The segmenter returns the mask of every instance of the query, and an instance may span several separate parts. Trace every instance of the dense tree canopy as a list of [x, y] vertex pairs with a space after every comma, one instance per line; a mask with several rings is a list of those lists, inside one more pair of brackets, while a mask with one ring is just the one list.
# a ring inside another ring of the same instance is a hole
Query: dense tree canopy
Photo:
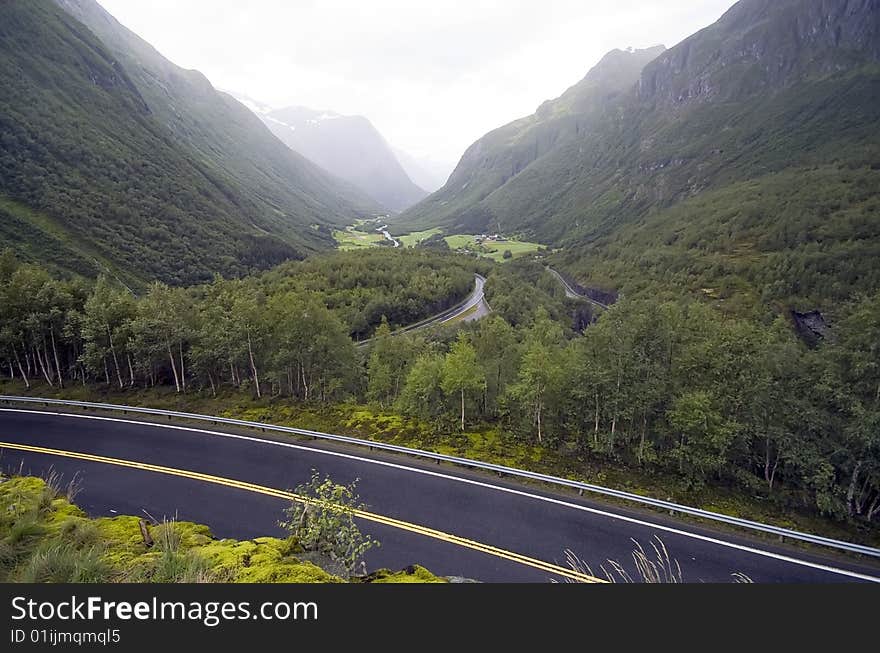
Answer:
[[[584, 308], [529, 283], [536, 271], [528, 266], [490, 274], [491, 301], [512, 308], [509, 320], [501, 310], [477, 323], [431, 333], [393, 336], [389, 319], [383, 319], [369, 347], [357, 348], [351, 337], [374, 303], [392, 310], [408, 298], [422, 301], [421, 308], [403, 309], [397, 314], [421, 317], [440, 302], [439, 292], [422, 285], [427, 296], [394, 293], [396, 275], [421, 274], [449, 280], [470, 277], [466, 259], [422, 253], [409, 254], [338, 254], [364, 275], [357, 283], [333, 257], [287, 266], [258, 278], [223, 280], [186, 290], [155, 284], [140, 298], [104, 278], [92, 285], [55, 279], [41, 270], [0, 255], [0, 376], [33, 384], [103, 383], [112, 389], [164, 385], [181, 393], [236, 388], [257, 397], [283, 396], [313, 405], [355, 400], [421, 419], [447, 434], [484, 424], [500, 427], [514, 439], [591, 459], [674, 475], [691, 488], [722, 484], [785, 505], [804, 507], [838, 518], [877, 522], [880, 504], [880, 295], [868, 296], [841, 307], [831, 337], [811, 350], [783, 319], [765, 323], [731, 317], [700, 301], [628, 298], [588, 321], [571, 319]], [[514, 311], [513, 295], [531, 296], [528, 313]]]

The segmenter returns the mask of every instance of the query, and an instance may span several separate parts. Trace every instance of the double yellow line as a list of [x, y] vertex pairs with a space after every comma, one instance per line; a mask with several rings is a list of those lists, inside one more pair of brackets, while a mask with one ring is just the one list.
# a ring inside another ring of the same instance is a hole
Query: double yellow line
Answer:
[[[22, 444], [0, 442], [0, 449], [8, 449], [89, 461], [184, 478], [223, 486], [291, 501], [307, 503], [308, 499], [294, 493], [247, 482], [210, 475], [198, 472], [78, 452], [74, 452]], [[553, 575], [584, 583], [602, 583], [606, 581], [568, 568], [434, 529], [362, 510], [356, 510], [354, 514], [359, 518], [460, 546], [547, 572]]]

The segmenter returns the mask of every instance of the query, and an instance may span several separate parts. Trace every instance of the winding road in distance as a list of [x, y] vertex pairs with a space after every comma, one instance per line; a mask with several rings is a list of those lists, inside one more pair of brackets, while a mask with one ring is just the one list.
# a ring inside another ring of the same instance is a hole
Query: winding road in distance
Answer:
[[875, 561], [857, 561], [693, 526], [663, 515], [603, 504], [576, 496], [518, 484], [489, 475], [331, 443], [247, 435], [123, 419], [0, 408], [0, 445], [3, 467], [41, 475], [51, 467], [69, 479], [78, 473], [83, 487], [76, 500], [91, 516], [150, 515], [160, 520], [165, 516], [208, 524], [217, 536], [244, 539], [282, 533], [276, 524], [289, 500], [282, 492], [309, 480], [313, 468], [343, 484], [358, 478], [361, 498], [370, 508], [358, 518], [362, 528], [383, 543], [367, 555], [368, 568], [399, 568], [418, 563], [440, 575], [459, 576], [490, 582], [535, 582], [588, 580], [565, 567], [565, 550], [573, 551], [596, 568], [609, 558], [630, 566], [634, 539], [647, 549], [656, 535], [681, 566], [686, 582], [728, 582], [736, 571], [758, 582], [879, 582], [880, 570]]
[[[491, 313], [491, 309], [485, 298], [484, 289], [487, 279], [475, 273], [475, 288], [465, 301], [448, 310], [417, 323], [394, 331], [392, 337], [404, 334], [459, 322], [476, 322], [486, 317]], [[585, 295], [578, 293], [565, 279], [562, 275], [548, 266], [547, 270], [563, 285], [567, 298], [585, 300], [598, 307], [607, 309], [607, 306]], [[370, 346], [374, 339], [369, 339], [357, 343], [357, 347], [362, 348]]]
[[[475, 274], [475, 288], [466, 299], [454, 307], [420, 322], [394, 331], [391, 335], [395, 336], [459, 322], [470, 322], [477, 321], [489, 315], [491, 311], [484, 295], [484, 288], [487, 280], [479, 274]], [[374, 339], [370, 339], [358, 343], [357, 347], [367, 347]]]

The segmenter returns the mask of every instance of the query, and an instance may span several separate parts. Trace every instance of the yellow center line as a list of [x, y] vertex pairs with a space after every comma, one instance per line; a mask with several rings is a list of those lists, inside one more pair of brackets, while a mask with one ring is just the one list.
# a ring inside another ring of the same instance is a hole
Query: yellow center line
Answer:
[[[0, 449], [10, 449], [95, 462], [195, 480], [287, 500], [302, 502], [308, 502], [308, 499], [294, 493], [238, 480], [225, 478], [192, 471], [96, 455], [21, 444], [0, 442]], [[359, 518], [474, 550], [570, 579], [587, 583], [602, 583], [606, 581], [558, 565], [431, 528], [362, 510], [357, 510], [353, 513]]]

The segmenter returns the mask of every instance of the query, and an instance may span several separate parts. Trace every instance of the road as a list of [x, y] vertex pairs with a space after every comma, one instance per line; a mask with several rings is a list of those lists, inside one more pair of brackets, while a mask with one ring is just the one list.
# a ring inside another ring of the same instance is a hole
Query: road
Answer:
[[[459, 322], [471, 322], [480, 320], [489, 315], [491, 310], [485, 299], [484, 290], [486, 279], [479, 274], [475, 274], [475, 284], [474, 289], [467, 299], [454, 307], [420, 322], [400, 329], [392, 333], [392, 336], [423, 330]], [[369, 339], [358, 343], [357, 347], [366, 347], [373, 341]]]
[[452, 310], [449, 314], [438, 316], [429, 326], [433, 326], [447, 324], [457, 322], [471, 322], [480, 320], [489, 315], [491, 311], [488, 304], [485, 299], [484, 290], [486, 279], [480, 275], [475, 275], [475, 286], [474, 290], [465, 302]]
[[307, 481], [313, 468], [341, 483], [360, 478], [359, 491], [370, 512], [360, 519], [361, 527], [383, 543], [367, 555], [368, 567], [398, 569], [418, 562], [440, 575], [462, 576], [488, 582], [544, 582], [571, 579], [563, 560], [568, 548], [597, 568], [607, 558], [630, 564], [633, 539], [648, 547], [653, 537], [658, 535], [682, 569], [685, 580], [693, 582], [728, 582], [735, 571], [759, 582], [844, 582], [880, 580], [880, 570], [871, 563], [832, 558], [737, 535], [723, 535], [703, 527], [687, 525], [663, 515], [607, 505], [570, 495], [521, 485], [489, 475], [327, 443], [278, 440], [112, 418], [63, 415], [8, 409], [0, 411], [0, 445], [3, 467], [41, 475], [51, 466], [68, 479], [78, 472], [83, 488], [76, 501], [93, 516], [119, 514], [165, 516], [208, 524], [219, 537], [247, 538], [280, 534], [277, 523], [288, 500], [270, 495]]
[[572, 299], [580, 299], [585, 300], [596, 306], [604, 309], [608, 309], [608, 306], [576, 291], [560, 273], [550, 267], [546, 267], [548, 271], [557, 278], [557, 280], [564, 286], [566, 297]]

